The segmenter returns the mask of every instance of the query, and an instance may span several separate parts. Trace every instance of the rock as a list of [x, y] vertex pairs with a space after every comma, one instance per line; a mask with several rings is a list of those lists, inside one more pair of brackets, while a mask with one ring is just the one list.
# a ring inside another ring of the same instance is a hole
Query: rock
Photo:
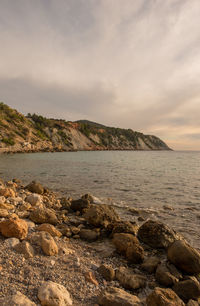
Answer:
[[97, 240], [99, 235], [96, 231], [88, 229], [81, 229], [79, 233], [80, 238], [89, 242], [95, 241]]
[[75, 211], [80, 211], [82, 213], [86, 209], [90, 207], [90, 201], [86, 199], [77, 199], [79, 200], [74, 200], [71, 202], [71, 206], [70, 208]]
[[38, 291], [38, 297], [40, 301], [42, 306], [68, 306], [72, 305], [72, 300], [69, 293], [65, 287], [59, 284], [55, 283], [51, 281], [47, 281], [49, 282], [44, 282]]
[[38, 194], [34, 193], [32, 194], [31, 194], [26, 197], [25, 201], [29, 203], [33, 206], [37, 205], [37, 204], [41, 203], [41, 196]]
[[200, 253], [195, 249], [185, 242], [180, 240], [179, 241], [175, 241], [168, 249], [167, 254], [168, 260], [173, 263], [176, 267], [185, 272], [191, 274], [195, 274], [193, 275], [200, 273]]
[[20, 243], [20, 240], [17, 238], [9, 238], [4, 241], [4, 245], [6, 245], [6, 247], [13, 248], [18, 244]]
[[119, 217], [115, 211], [111, 206], [103, 204], [95, 205], [96, 204], [91, 204], [90, 209], [89, 207], [83, 217], [85, 218], [88, 223], [96, 227], [101, 227], [106, 228], [112, 223], [119, 221]]
[[187, 302], [187, 306], [199, 306], [199, 303], [197, 301], [190, 299], [188, 303]]
[[61, 237], [62, 235], [62, 233], [55, 228], [52, 224], [44, 223], [39, 226], [37, 228], [38, 231], [43, 231], [47, 232], [53, 237]]
[[33, 181], [32, 182], [25, 187], [25, 188], [29, 190], [30, 192], [39, 194], [43, 194], [45, 190], [44, 189], [44, 188], [39, 182]]
[[97, 269], [97, 270], [102, 277], [108, 281], [110, 281], [114, 280], [115, 276], [115, 272], [113, 268], [107, 265], [103, 264]]
[[14, 205], [6, 203], [0, 203], [0, 209], [12, 210], [16, 207]]
[[45, 254], [45, 255], [54, 256], [52, 255], [57, 255], [58, 253], [58, 248], [53, 238], [49, 233], [45, 232], [41, 232], [41, 245], [42, 249]]
[[0, 196], [3, 196], [7, 198], [10, 197], [15, 197], [15, 191], [11, 188], [0, 188]]
[[9, 216], [9, 211], [8, 213], [7, 209], [0, 209], [0, 217], [5, 218]]
[[158, 283], [164, 286], [168, 287], [172, 286], [176, 283], [178, 282], [178, 278], [171, 274], [165, 263], [160, 263], [162, 264], [159, 264], [156, 270], [156, 272], [155, 277]]
[[3, 236], [8, 237], [13, 237], [21, 239], [25, 239], [28, 233], [28, 227], [26, 221], [20, 219], [16, 216], [17, 217], [10, 217], [9, 219], [5, 220], [0, 223], [0, 231]]
[[73, 226], [71, 227], [70, 228], [70, 229], [73, 235], [78, 235], [80, 231], [80, 228]]
[[22, 292], [17, 291], [16, 293], [11, 296], [7, 296], [0, 302], [1, 304], [1, 306], [35, 306], [37, 305], [33, 302], [31, 300], [21, 293]]
[[142, 304], [137, 296], [131, 294], [121, 289], [113, 287], [108, 287], [100, 293], [100, 297], [99, 295], [98, 300], [99, 305], [108, 306], [142, 306]]
[[128, 269], [124, 268], [125, 267], [120, 267], [120, 268], [116, 270], [116, 278], [122, 286], [126, 289], [134, 290], [145, 287], [146, 283], [146, 277], [142, 276], [144, 275], [137, 274], [133, 274], [133, 272]]
[[146, 300], [146, 305], [149, 306], [184, 306], [185, 304], [176, 294], [173, 290], [169, 289], [169, 288], [167, 289], [156, 287], [148, 296]]
[[62, 209], [66, 209], [68, 212], [71, 208], [71, 201], [68, 199], [63, 197], [63, 198], [60, 199], [60, 204], [61, 202]]
[[112, 227], [113, 227], [112, 231], [112, 235], [114, 235], [116, 233], [127, 233], [135, 235], [137, 234], [138, 226], [137, 224], [133, 224], [127, 221], [120, 221], [115, 223], [114, 223]]
[[98, 286], [99, 285], [97, 280], [96, 279], [95, 274], [92, 272], [87, 272], [84, 274], [85, 278], [86, 281], [91, 283], [95, 285], [96, 286]]
[[117, 233], [115, 234], [114, 235], [113, 242], [116, 248], [119, 253], [125, 255], [127, 259], [134, 263], [140, 263], [143, 261], [144, 257], [144, 251], [137, 238], [131, 234], [121, 233]]
[[98, 198], [90, 194], [86, 194], [81, 197], [83, 200], [89, 200], [91, 204], [102, 204], [102, 201]]
[[30, 213], [29, 219], [36, 223], [49, 223], [54, 225], [58, 223], [58, 220], [56, 216], [55, 211], [44, 207], [39, 207], [35, 209]]
[[176, 240], [180, 238], [174, 231], [164, 224], [160, 222], [151, 220], [149, 220], [143, 224], [139, 229], [138, 232], [138, 236], [140, 240], [151, 247], [156, 248], [166, 248]]
[[146, 259], [144, 261], [141, 266], [141, 268], [149, 273], [153, 273], [156, 269], [159, 263], [160, 263], [160, 259], [158, 257], [152, 256], [154, 257], [149, 257]]
[[21, 254], [23, 254], [26, 259], [34, 257], [34, 250], [30, 243], [26, 241], [24, 241], [20, 243], [15, 246], [14, 247], [15, 251]]
[[198, 299], [200, 296], [200, 284], [195, 277], [188, 279], [179, 282], [173, 286], [173, 289], [176, 293], [184, 302], [188, 302], [191, 299]]

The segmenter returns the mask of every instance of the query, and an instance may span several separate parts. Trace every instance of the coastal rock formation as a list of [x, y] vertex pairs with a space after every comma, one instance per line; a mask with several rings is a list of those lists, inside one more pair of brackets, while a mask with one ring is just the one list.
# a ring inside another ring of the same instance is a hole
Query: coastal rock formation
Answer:
[[176, 267], [185, 272], [190, 274], [194, 274], [195, 275], [200, 273], [200, 253], [195, 249], [185, 242], [180, 240], [178, 240], [173, 243], [168, 249], [167, 254], [169, 261], [171, 261]]
[[9, 107], [5, 104], [1, 102], [0, 105], [0, 152], [34, 152], [41, 151], [45, 152], [62, 151], [93, 150], [171, 150], [160, 138], [151, 135], [147, 135], [128, 129], [124, 129], [109, 127], [89, 121], [81, 120], [76, 122], [54, 119], [48, 119], [39, 115], [34, 114], [30, 114], [26, 117], [15, 110]]
[[141, 241], [154, 248], [166, 248], [176, 240], [180, 237], [174, 232], [174, 231], [164, 224], [160, 222], [151, 220], [149, 220], [143, 224], [139, 229], [138, 232], [138, 236]]
[[144, 257], [144, 251], [137, 238], [131, 234], [121, 233], [117, 233], [115, 234], [114, 235], [113, 242], [116, 248], [119, 253], [124, 255], [129, 260], [134, 263], [140, 263], [143, 261]]

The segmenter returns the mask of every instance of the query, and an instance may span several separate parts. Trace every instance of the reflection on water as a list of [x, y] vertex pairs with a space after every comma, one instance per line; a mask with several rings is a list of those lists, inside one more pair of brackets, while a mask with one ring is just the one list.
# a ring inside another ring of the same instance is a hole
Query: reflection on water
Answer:
[[[9, 155], [0, 155], [0, 174], [2, 178], [9, 179], [16, 177], [22, 179], [25, 184], [34, 179], [40, 181], [50, 188], [75, 197], [87, 192], [91, 192], [97, 196], [105, 198], [111, 197], [117, 205], [127, 205], [144, 209], [153, 209], [159, 212], [159, 217], [175, 227], [200, 247], [198, 228], [200, 220], [200, 152], [175, 152], [167, 151], [159, 152], [107, 151], [105, 152], [86, 152], [50, 153], [19, 154]], [[174, 208], [173, 213], [168, 210], [163, 209], [163, 205], [168, 205]]]

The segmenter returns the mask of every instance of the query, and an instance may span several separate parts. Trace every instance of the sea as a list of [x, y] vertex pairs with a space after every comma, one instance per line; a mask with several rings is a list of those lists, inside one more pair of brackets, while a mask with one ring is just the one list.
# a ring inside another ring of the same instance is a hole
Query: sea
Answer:
[[140, 215], [145, 220], [151, 219], [158, 220], [165, 223], [183, 235], [189, 243], [200, 250], [200, 152], [186, 151], [82, 151], [78, 152], [40, 153], [16, 154], [0, 154], [0, 178], [8, 180], [15, 178], [21, 179], [24, 185], [33, 180], [39, 181], [47, 187], [59, 193], [60, 195], [77, 199], [84, 194], [89, 193], [99, 198], [103, 203], [107, 203], [114, 206], [122, 218], [126, 220], [141, 222], [137, 220]]

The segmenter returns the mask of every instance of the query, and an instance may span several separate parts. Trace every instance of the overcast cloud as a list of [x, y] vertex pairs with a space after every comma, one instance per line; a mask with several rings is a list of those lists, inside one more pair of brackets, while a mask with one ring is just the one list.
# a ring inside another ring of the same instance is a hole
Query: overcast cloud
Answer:
[[25, 114], [29, 112], [36, 112], [48, 117], [57, 117], [69, 120], [87, 119], [109, 125], [127, 128], [159, 136], [174, 149], [200, 149], [200, 85], [200, 28], [199, 24], [200, 8], [200, 0], [55, 0], [0, 0], [0, 39], [1, 43], [0, 58], [0, 99], [12, 107], [16, 108]]

